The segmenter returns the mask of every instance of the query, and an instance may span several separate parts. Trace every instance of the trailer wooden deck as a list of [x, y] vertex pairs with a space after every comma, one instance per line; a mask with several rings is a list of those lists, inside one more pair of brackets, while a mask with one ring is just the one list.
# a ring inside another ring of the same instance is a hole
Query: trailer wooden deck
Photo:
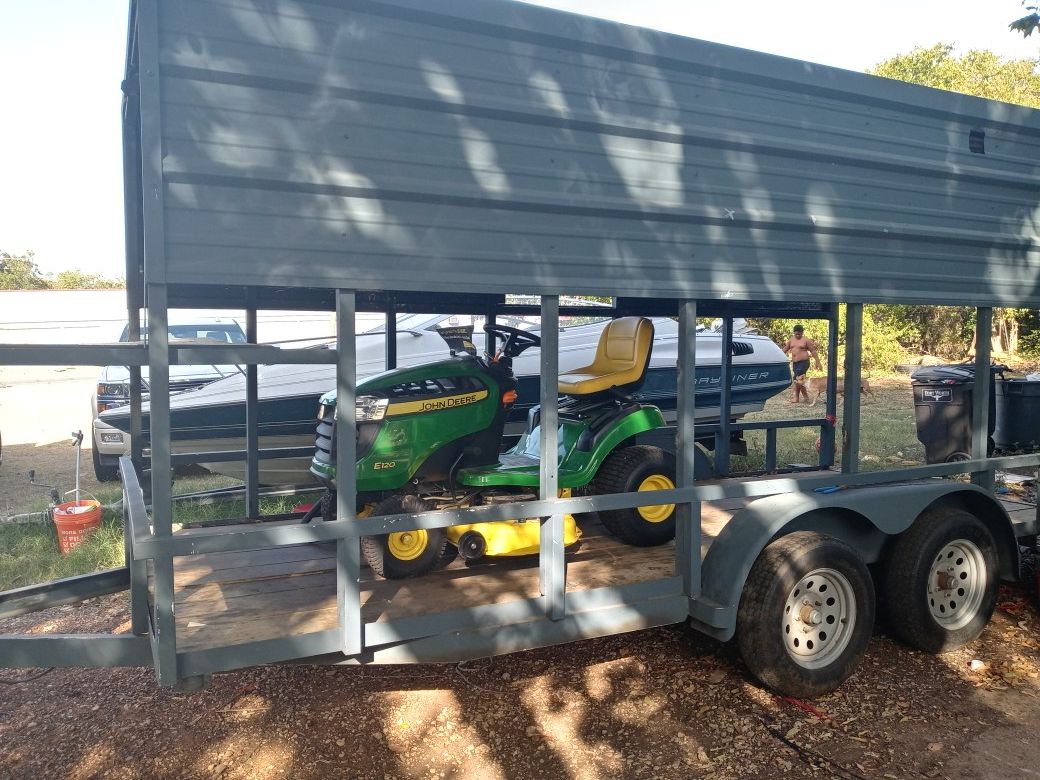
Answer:
[[[332, 543], [299, 545], [240, 552], [210, 554], [179, 558], [175, 562], [175, 594], [178, 649], [194, 650], [331, 629], [337, 626], [335, 547]], [[539, 596], [538, 556], [522, 558], [500, 559], [468, 567], [460, 558], [445, 569], [416, 580], [382, 580], [365, 568], [361, 582], [364, 620], [369, 623]], [[577, 550], [567, 554], [567, 588], [568, 592], [630, 584], [674, 575], [675, 550], [672, 544], [651, 548], [632, 548], [609, 536], [597, 521], [583, 526], [583, 538]], [[734, 499], [729, 507], [704, 505], [702, 554], [742, 501]]]
[[[177, 558], [175, 562], [175, 595], [178, 649], [196, 650], [333, 629], [337, 626], [335, 547], [331, 542]], [[371, 623], [431, 614], [441, 611], [534, 598], [539, 595], [538, 556], [467, 565], [459, 559], [443, 570], [415, 580], [381, 580], [364, 569], [361, 583], [364, 621]], [[609, 536], [598, 522], [585, 523], [580, 547], [567, 555], [567, 592], [631, 584], [674, 575], [674, 544], [651, 548], [632, 548]], [[750, 500], [741, 498], [702, 504], [702, 555], [735, 512]], [[1035, 522], [1036, 506], [1005, 500], [1004, 504], [1014, 520]]]

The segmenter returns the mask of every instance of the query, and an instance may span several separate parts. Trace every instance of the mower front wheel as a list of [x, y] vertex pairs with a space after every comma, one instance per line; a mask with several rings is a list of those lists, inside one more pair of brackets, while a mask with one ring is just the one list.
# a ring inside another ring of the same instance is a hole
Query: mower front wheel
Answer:
[[[387, 579], [401, 579], [423, 576], [446, 564], [448, 541], [443, 528], [402, 531], [378, 536], [363, 536], [361, 540], [362, 552], [367, 563], [376, 574]], [[371, 512], [370, 517], [400, 514], [415, 514], [429, 511], [432, 507], [416, 495], [395, 495], [384, 499]]]
[[[605, 459], [593, 483], [594, 492], [598, 494], [631, 493], [655, 490], [675, 489], [675, 462], [673, 457], [658, 447], [639, 445], [616, 450]], [[675, 507], [672, 503], [627, 509], [599, 511], [600, 520], [610, 533], [627, 544], [640, 547], [661, 545], [671, 541], [675, 534]]]

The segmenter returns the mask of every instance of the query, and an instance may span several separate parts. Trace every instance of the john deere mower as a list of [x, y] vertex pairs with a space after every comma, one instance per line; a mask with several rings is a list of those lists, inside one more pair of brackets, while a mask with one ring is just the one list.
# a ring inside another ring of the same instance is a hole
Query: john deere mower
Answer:
[[[356, 396], [358, 517], [399, 514], [536, 499], [539, 486], [540, 407], [531, 408], [525, 433], [510, 451], [500, 452], [507, 411], [517, 397], [512, 361], [526, 349], [541, 345], [537, 334], [491, 323], [484, 330], [503, 344], [496, 354], [476, 355], [471, 328], [446, 328], [439, 331], [449, 345], [451, 358], [425, 365], [388, 371], [359, 383]], [[605, 494], [674, 488], [674, 458], [660, 448], [632, 443], [635, 436], [665, 424], [659, 408], [634, 402], [632, 395], [644, 382], [653, 344], [653, 324], [646, 318], [628, 317], [612, 320], [602, 332], [593, 364], [559, 375], [559, 485], [562, 496], [576, 490]], [[519, 518], [512, 521], [490, 522], [362, 537], [363, 553], [372, 570], [387, 578], [419, 577], [451, 562], [460, 553], [466, 560], [537, 553], [539, 546], [539, 519]], [[675, 536], [673, 504], [599, 512], [600, 521], [612, 535], [633, 546], [665, 544]], [[318, 414], [317, 445], [310, 470], [328, 487], [321, 511], [325, 519], [332, 519], [336, 472], [335, 435], [336, 397], [334, 391], [322, 397]], [[565, 516], [565, 545], [574, 545], [582, 535], [573, 517]]]

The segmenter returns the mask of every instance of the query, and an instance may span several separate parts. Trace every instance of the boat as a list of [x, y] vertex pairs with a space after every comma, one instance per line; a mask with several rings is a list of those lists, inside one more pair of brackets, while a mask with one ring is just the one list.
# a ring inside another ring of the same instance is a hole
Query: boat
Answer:
[[[316, 415], [321, 395], [336, 385], [334, 364], [313, 365], [267, 365], [258, 367], [259, 444], [262, 449], [313, 446]], [[171, 450], [175, 453], [245, 449], [245, 378], [240, 373], [193, 390], [170, 394]], [[738, 419], [748, 413], [761, 410], [767, 400], [791, 386], [789, 359], [775, 343], [735, 320], [732, 349], [731, 418]], [[472, 324], [476, 348], [483, 352], [483, 317], [470, 315], [399, 314], [396, 334], [399, 366], [417, 365], [443, 358], [446, 347], [436, 328]], [[674, 319], [654, 317], [655, 341], [645, 383], [637, 395], [638, 400], [660, 406], [667, 420], [674, 420], [676, 406], [678, 326]], [[719, 418], [722, 329], [699, 326], [697, 334], [696, 419], [703, 424]], [[559, 371], [567, 371], [590, 363], [607, 317], [560, 317]], [[513, 363], [518, 382], [518, 399], [512, 409], [506, 433], [519, 434], [531, 407], [539, 402], [540, 349], [529, 349]], [[300, 485], [312, 482], [308, 457], [260, 460], [260, 482], [269, 485]], [[378, 326], [357, 335], [357, 375], [359, 380], [385, 370], [385, 326]], [[203, 453], [198, 463], [213, 472], [243, 480], [245, 462], [206, 463]], [[129, 431], [129, 406], [122, 406], [103, 411], [99, 419], [123, 431]], [[537, 317], [498, 317], [497, 323], [539, 332]], [[148, 404], [143, 407], [144, 429], [148, 430]], [[313, 348], [332, 348], [331, 343]]]

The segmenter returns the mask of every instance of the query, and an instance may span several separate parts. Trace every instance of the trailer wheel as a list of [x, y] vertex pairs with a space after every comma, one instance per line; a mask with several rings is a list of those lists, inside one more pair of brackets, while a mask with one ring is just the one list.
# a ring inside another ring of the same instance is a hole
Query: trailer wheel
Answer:
[[[624, 493], [675, 488], [675, 463], [673, 457], [658, 447], [639, 445], [616, 450], [605, 459], [593, 483], [594, 492], [598, 494]], [[623, 542], [635, 546], [654, 546], [664, 544], [672, 540], [675, 534], [675, 504], [664, 504], [598, 512], [600, 520], [610, 533]]]
[[[445, 558], [448, 541], [442, 528], [405, 531], [377, 536], [363, 536], [361, 540], [362, 552], [368, 564], [377, 575], [390, 579], [399, 579], [422, 576], [431, 572], [443, 565], [447, 565]], [[428, 511], [432, 508], [423, 500], [412, 495], [395, 495], [385, 499], [374, 508], [370, 516], [378, 516], [407, 513], [412, 514]]]
[[873, 583], [866, 565], [851, 547], [836, 538], [811, 532], [794, 532], [771, 543], [761, 553], [751, 569], [741, 597], [737, 621], [738, 646], [745, 663], [758, 680], [781, 693], [803, 698], [820, 696], [837, 688], [854, 670], [865, 651], [873, 629], [875, 601]]
[[886, 607], [892, 631], [907, 644], [919, 649], [935, 653], [951, 650], [975, 639], [989, 621], [996, 603], [998, 586], [997, 575], [998, 566], [996, 544], [990, 531], [978, 517], [962, 509], [951, 508], [923, 514], [895, 543], [888, 559], [885, 582]]

